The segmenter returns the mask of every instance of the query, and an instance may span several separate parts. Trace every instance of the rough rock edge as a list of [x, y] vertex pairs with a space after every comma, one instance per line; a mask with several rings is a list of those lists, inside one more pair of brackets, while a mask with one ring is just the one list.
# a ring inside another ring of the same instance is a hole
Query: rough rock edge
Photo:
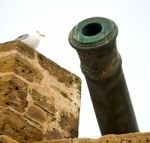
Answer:
[[0, 143], [20, 143], [18, 142], [15, 140], [14, 140], [11, 138], [5, 135], [0, 135]]
[[[80, 86], [81, 86], [81, 78], [75, 74], [64, 68], [56, 63], [50, 59], [39, 53], [34, 49], [30, 47], [22, 42], [18, 40], [12, 40], [14, 41], [3, 42], [5, 43], [0, 43], [0, 52], [6, 52], [10, 51], [15, 50], [24, 55], [28, 57], [33, 60], [34, 59], [36, 54], [37, 54], [39, 62], [40, 62], [40, 58], [41, 58], [45, 59], [43, 60], [46, 61], [52, 65], [58, 68], [63, 75], [69, 79], [67, 80], [73, 80], [71, 79], [75, 78], [74, 82]], [[47, 70], [47, 66], [46, 68], [44, 67], [45, 70]], [[42, 64], [41, 66], [43, 66]]]
[[36, 143], [146, 143], [150, 142], [150, 132], [146, 132], [148, 133], [133, 133], [118, 135], [113, 134], [111, 135], [106, 135], [97, 139], [83, 138], [65, 139], [57, 140], [42, 141], [40, 142], [33, 142]]
[[[118, 135], [108, 135], [101, 137], [97, 139], [83, 138], [66, 139], [50, 140], [45, 141], [31, 142], [34, 143], [146, 143], [150, 142], [150, 132], [145, 132], [147, 133], [133, 133]], [[7, 136], [3, 135], [0, 135], [0, 143], [20, 143], [16, 141]]]

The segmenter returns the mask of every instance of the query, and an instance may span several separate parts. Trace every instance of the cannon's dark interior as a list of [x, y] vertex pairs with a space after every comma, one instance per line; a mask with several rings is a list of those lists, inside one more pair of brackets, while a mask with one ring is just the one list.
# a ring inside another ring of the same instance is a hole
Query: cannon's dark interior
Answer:
[[92, 23], [88, 24], [85, 26], [84, 27], [82, 30], [82, 33], [86, 36], [93, 36], [101, 32], [102, 28], [101, 24], [97, 23]]

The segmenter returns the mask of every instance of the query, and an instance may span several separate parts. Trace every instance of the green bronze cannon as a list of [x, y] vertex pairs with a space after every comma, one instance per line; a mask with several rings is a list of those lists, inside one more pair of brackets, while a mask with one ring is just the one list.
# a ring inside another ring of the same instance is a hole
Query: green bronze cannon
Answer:
[[117, 50], [116, 43], [116, 38], [118, 33], [118, 29], [115, 23], [109, 19], [98, 17], [93, 17], [95, 18], [90, 18], [82, 21], [73, 28], [69, 35], [69, 41], [73, 48], [75, 48], [79, 56], [81, 63], [81, 70], [85, 76], [91, 97], [92, 101], [95, 111], [97, 119], [102, 135], [111, 134], [119, 134], [133, 132], [137, 132], [139, 131], [137, 123], [128, 90], [122, 69], [122, 62], [121, 57]]

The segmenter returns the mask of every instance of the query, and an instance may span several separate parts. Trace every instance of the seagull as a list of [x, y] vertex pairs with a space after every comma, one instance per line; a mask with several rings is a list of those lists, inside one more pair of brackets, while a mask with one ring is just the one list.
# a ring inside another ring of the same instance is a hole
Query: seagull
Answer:
[[37, 31], [33, 33], [27, 33], [20, 36], [15, 39], [16, 40], [18, 40], [22, 42], [30, 47], [33, 47], [31, 48], [36, 49], [40, 43], [41, 37], [45, 37], [46, 36], [38, 31]]

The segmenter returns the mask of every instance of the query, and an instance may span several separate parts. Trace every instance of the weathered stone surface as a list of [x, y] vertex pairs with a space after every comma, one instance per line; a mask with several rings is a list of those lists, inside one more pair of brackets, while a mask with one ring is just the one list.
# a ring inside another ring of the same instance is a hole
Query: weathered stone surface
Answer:
[[18, 142], [17, 141], [12, 139], [9, 137], [5, 135], [0, 135], [0, 143], [20, 143]]
[[5, 42], [7, 43], [0, 44], [0, 52], [15, 51], [17, 51], [24, 55], [28, 56], [30, 58], [34, 58], [34, 53], [35, 53], [34, 49], [29, 47], [23, 43], [19, 41], [11, 41], [9, 42]]
[[[104, 136], [98, 139], [82, 138], [66, 139], [50, 140], [45, 141], [33, 142], [31, 143], [149, 143], [150, 141], [150, 133], [129, 133], [131, 134], [115, 135], [110, 135]], [[21, 143], [16, 141], [11, 139], [11, 138], [7, 136], [1, 135], [0, 138], [0, 142], [3, 143]]]
[[43, 123], [42, 124], [46, 122], [47, 118], [47, 112], [45, 112], [39, 107], [33, 104], [34, 105], [29, 105], [27, 109], [26, 115], [27, 117], [35, 122], [39, 123], [39, 124]]
[[[55, 63], [40, 54], [33, 49], [29, 47], [18, 41], [12, 41], [0, 45], [0, 111], [0, 135], [6, 135], [15, 140], [22, 143], [30, 143], [34, 141], [39, 141], [51, 139], [71, 138], [79, 136], [78, 135], [79, 111], [80, 107], [80, 98], [81, 82], [80, 78], [66, 70], [62, 68]], [[41, 55], [43, 59], [41, 63]]]
[[35, 143], [146, 143], [150, 142], [150, 133], [130, 133], [130, 134], [114, 135], [107, 135], [102, 137], [98, 139], [90, 139], [84, 138], [80, 139], [74, 138], [76, 139], [69, 139], [53, 140], [48, 140], [50, 141], [46, 140], [48, 141], [34, 142]]
[[[68, 72], [66, 69], [60, 68], [61, 67], [49, 59], [40, 54], [38, 54], [38, 57], [40, 65], [45, 69], [48, 70], [49, 74], [53, 75], [58, 81], [59, 82], [60, 82], [64, 83], [67, 87], [71, 87], [74, 83], [79, 83], [81, 82], [79, 78], [73, 74]], [[77, 85], [80, 86], [80, 84]]]
[[23, 115], [18, 113], [12, 109], [8, 107], [1, 107], [0, 110], [0, 116], [1, 114], [0, 121], [0, 134], [6, 135], [12, 137], [12, 138], [17, 140], [21, 142], [33, 141], [38, 140], [36, 141], [42, 140], [43, 136], [43, 134], [42, 130], [38, 129], [37, 127], [29, 123], [28, 120], [23, 117]]
[[17, 54], [12, 54], [10, 55], [9, 55], [5, 57], [0, 58], [0, 72], [4, 72], [2, 73], [9, 72], [13, 72], [18, 75], [26, 79], [30, 82], [37, 82], [39, 83], [41, 81], [43, 76], [42, 75], [38, 68], [35, 68], [37, 67], [31, 65], [27, 60], [22, 58], [22, 57]]
[[9, 76], [4, 76], [0, 77], [0, 106], [9, 106], [18, 111], [19, 112], [24, 112], [25, 109], [27, 105], [27, 101], [26, 99], [27, 95], [28, 85], [19, 79], [15, 77], [10, 75], [11, 76], [7, 75]]

